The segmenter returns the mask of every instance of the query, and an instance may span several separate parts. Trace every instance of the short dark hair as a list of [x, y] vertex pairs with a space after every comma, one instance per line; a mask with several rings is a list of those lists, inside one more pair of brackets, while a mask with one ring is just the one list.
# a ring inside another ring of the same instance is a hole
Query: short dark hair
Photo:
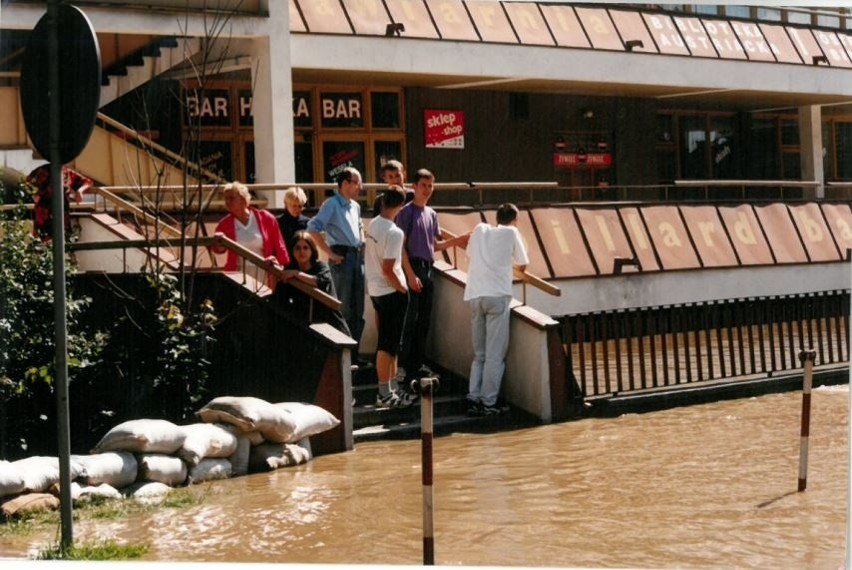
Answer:
[[519, 212], [518, 208], [513, 203], [502, 203], [497, 210], [497, 223], [500, 225], [507, 225], [518, 218]]
[[394, 159], [389, 160], [380, 167], [380, 173], [384, 174], [383, 173], [387, 171], [400, 171], [404, 170], [403, 164], [399, 161]]
[[430, 179], [434, 181], [435, 177], [433, 173], [427, 169], [421, 168], [416, 171], [414, 175], [412, 180], [413, 184], [417, 184], [421, 179]]
[[353, 167], [346, 167], [336, 176], [336, 181], [338, 188], [341, 188], [343, 183], [346, 182], [351, 181], [354, 175], [360, 176], [360, 172]]
[[404, 189], [399, 186], [392, 185], [383, 193], [382, 202], [382, 210], [395, 208], [405, 203], [406, 194]]

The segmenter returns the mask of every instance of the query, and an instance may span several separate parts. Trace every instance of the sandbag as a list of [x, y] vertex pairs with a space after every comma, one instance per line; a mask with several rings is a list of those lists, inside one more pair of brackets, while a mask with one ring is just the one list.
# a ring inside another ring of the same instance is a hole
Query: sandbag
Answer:
[[115, 488], [121, 488], [131, 484], [136, 480], [138, 465], [136, 458], [132, 453], [125, 451], [115, 451], [89, 455], [73, 455], [72, 459], [78, 463], [81, 468], [78, 478], [83, 485], [94, 486], [105, 484]]
[[293, 421], [292, 415], [264, 400], [252, 397], [241, 397], [223, 396], [212, 400], [196, 413], [200, 420], [207, 423], [220, 422], [233, 425], [247, 432], [254, 430], [258, 430], [266, 441], [285, 442], [290, 439], [296, 427]]
[[[92, 498], [99, 497], [111, 499], [119, 499], [123, 498], [122, 494], [112, 486], [105, 484], [101, 484], [97, 486], [86, 486], [75, 481], [71, 483], [71, 497], [74, 504], [90, 501]], [[60, 485], [57, 483], [50, 488], [50, 493], [55, 496], [60, 496]]]
[[50, 494], [44, 493], [28, 493], [8, 500], [3, 503], [0, 509], [5, 519], [11, 519], [40, 511], [55, 510], [59, 508], [60, 502], [58, 498]]
[[296, 443], [265, 443], [251, 448], [249, 467], [252, 472], [256, 472], [274, 470], [283, 467], [295, 466], [306, 462], [312, 459], [309, 444], [303, 446]]
[[21, 493], [25, 491], [25, 482], [23, 474], [18, 466], [15, 466], [8, 461], [0, 460], [0, 498]]
[[154, 419], [140, 419], [123, 422], [109, 430], [95, 447], [93, 453], [109, 451], [128, 451], [136, 453], [154, 453], [171, 454], [181, 447], [185, 438], [184, 432], [176, 425], [166, 420]]
[[246, 437], [237, 437], [237, 446], [235, 452], [228, 458], [232, 467], [232, 474], [235, 476], [240, 476], [248, 473], [249, 460], [251, 445], [250, 440]]
[[[12, 466], [18, 469], [23, 476], [25, 485], [25, 491], [32, 493], [42, 493], [46, 491], [54, 484], [58, 482], [60, 477], [59, 468], [59, 459], [56, 457], [40, 456], [34, 456], [12, 462]], [[75, 460], [70, 460], [70, 479], [73, 480], [79, 476], [80, 468], [79, 464]]]
[[232, 455], [237, 447], [237, 437], [230, 431], [217, 424], [202, 423], [180, 426], [186, 437], [181, 447], [176, 454], [190, 466], [196, 466], [203, 458], [226, 458]]
[[232, 472], [232, 467], [229, 459], [217, 458], [206, 458], [201, 461], [190, 469], [187, 480], [188, 484], [194, 484], [217, 479], [225, 479], [231, 476]]
[[179, 457], [159, 454], [143, 454], [138, 456], [138, 479], [144, 481], [160, 482], [172, 486], [181, 485], [186, 481], [187, 475], [187, 466]]
[[172, 491], [172, 487], [160, 482], [154, 482], [138, 481], [123, 490], [124, 496], [145, 502], [161, 499]]
[[335, 427], [340, 424], [340, 420], [323, 408], [312, 404], [308, 404], [293, 402], [281, 402], [273, 405], [289, 413], [293, 422], [295, 429], [286, 443], [291, 443], [299, 441], [307, 437], [326, 431]]
[[237, 426], [225, 423], [215, 424], [230, 432], [237, 438], [244, 437], [248, 439], [251, 445], [258, 445], [264, 442], [264, 438], [260, 432], [256, 430], [245, 431], [238, 427]]

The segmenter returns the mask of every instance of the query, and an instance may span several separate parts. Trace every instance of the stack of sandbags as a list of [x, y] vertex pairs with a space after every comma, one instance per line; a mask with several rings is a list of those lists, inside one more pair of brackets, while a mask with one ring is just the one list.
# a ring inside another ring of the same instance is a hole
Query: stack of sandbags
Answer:
[[247, 470], [256, 471], [268, 470], [305, 463], [312, 458], [309, 437], [333, 428], [341, 422], [336, 417], [319, 406], [292, 402], [273, 404], [259, 398], [226, 396], [213, 399], [195, 414], [204, 422], [220, 422], [231, 427], [238, 440], [238, 451], [231, 457], [235, 473], [243, 473]]
[[[161, 497], [173, 487], [305, 463], [312, 458], [309, 437], [335, 427], [341, 422], [331, 414], [316, 405], [289, 402], [273, 404], [258, 398], [225, 396], [213, 399], [196, 413], [201, 423], [180, 426], [165, 420], [143, 419], [126, 421], [110, 429], [88, 455], [71, 455], [71, 495], [74, 502], [88, 500], [94, 497], [111, 498], [131, 497], [141, 500], [154, 500]], [[0, 509], [7, 518], [34, 511], [58, 507], [59, 481], [59, 463], [57, 457], [31, 457], [14, 462], [0, 461]]]

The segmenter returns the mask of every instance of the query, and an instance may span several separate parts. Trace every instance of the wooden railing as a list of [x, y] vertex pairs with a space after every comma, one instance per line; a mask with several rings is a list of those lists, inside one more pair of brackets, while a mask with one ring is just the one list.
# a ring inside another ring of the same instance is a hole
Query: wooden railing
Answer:
[[[525, 270], [522, 271], [516, 267], [513, 269], [514, 277], [522, 282], [522, 301], [525, 305], [527, 294], [526, 287], [529, 285], [544, 292], [549, 295], [556, 296], [561, 296], [561, 290], [560, 288]], [[445, 240], [458, 237], [457, 235], [441, 227], [441, 238]], [[452, 249], [451, 259], [453, 268], [458, 268], [457, 262], [458, 248], [454, 246]]]
[[[191, 247], [224, 248], [233, 252], [244, 260], [253, 265], [264, 270], [280, 280], [284, 274], [284, 269], [270, 262], [220, 233], [213, 236], [185, 239], [185, 245]], [[69, 252], [118, 249], [131, 249], [135, 248], [147, 250], [163, 247], [171, 247], [175, 245], [173, 240], [161, 238], [153, 239], [104, 241], [81, 243], [68, 243], [66, 247]], [[318, 302], [333, 310], [339, 311], [342, 303], [336, 298], [316, 288], [295, 279], [292, 279], [287, 283], [305, 294], [310, 298], [309, 315], [309, 320], [313, 320], [313, 303]], [[243, 274], [245, 277], [247, 264], [243, 263]]]
[[690, 386], [710, 382], [732, 383], [739, 380], [795, 373], [803, 367], [797, 356], [801, 350], [813, 349], [817, 352], [816, 366], [842, 365], [849, 362], [848, 333], [849, 291], [837, 290], [817, 293], [723, 300], [625, 310], [612, 310], [569, 315], [561, 318], [563, 341], [572, 356], [573, 372], [586, 399], [606, 397], [648, 390]]

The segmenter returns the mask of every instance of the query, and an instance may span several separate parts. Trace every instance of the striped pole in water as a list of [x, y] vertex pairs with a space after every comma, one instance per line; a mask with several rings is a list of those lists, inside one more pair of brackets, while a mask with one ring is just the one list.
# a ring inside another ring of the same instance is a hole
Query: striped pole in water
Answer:
[[800, 351], [799, 356], [804, 366], [804, 372], [802, 402], [801, 429], [800, 456], [798, 484], [798, 491], [801, 492], [806, 489], [807, 481], [807, 470], [810, 416], [813, 367], [816, 353], [813, 349]]
[[438, 388], [438, 378], [420, 378], [419, 383], [419, 388], [421, 395], [421, 453], [423, 500], [423, 565], [435, 565], [434, 550], [433, 458], [433, 394]]

